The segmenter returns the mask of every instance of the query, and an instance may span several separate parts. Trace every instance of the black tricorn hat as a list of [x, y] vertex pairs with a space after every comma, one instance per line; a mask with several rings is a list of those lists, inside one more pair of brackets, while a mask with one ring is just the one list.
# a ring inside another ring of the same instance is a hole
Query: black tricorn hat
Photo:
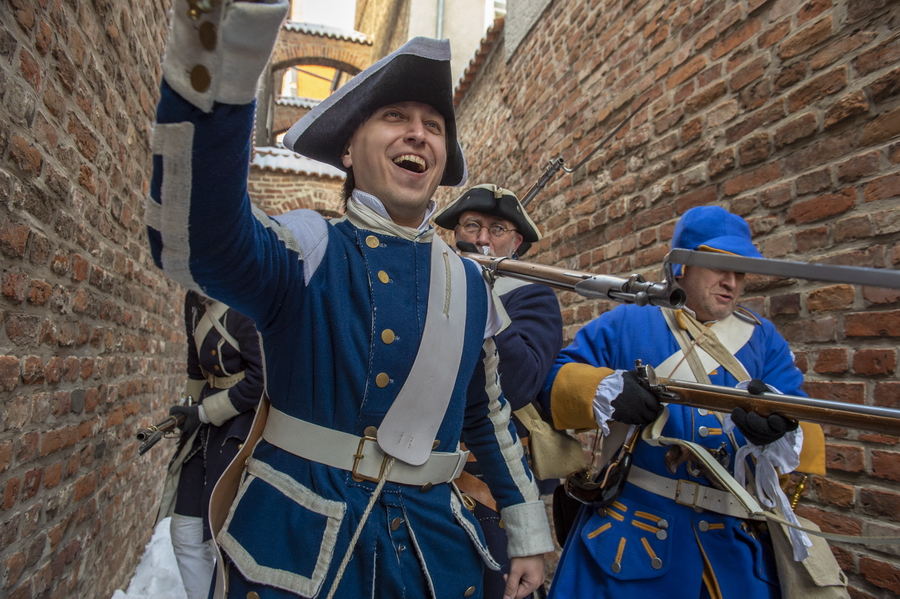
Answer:
[[491, 184], [483, 184], [472, 187], [434, 216], [434, 223], [446, 229], [455, 229], [461, 214], [467, 211], [474, 211], [505, 219], [513, 224], [518, 233], [522, 235], [523, 240], [517, 251], [518, 255], [522, 255], [530, 248], [531, 244], [540, 240], [541, 235], [536, 225], [530, 218], [516, 196], [510, 191]]
[[430, 105], [444, 117], [446, 131], [447, 161], [440, 185], [457, 186], [465, 183], [467, 172], [464, 156], [457, 139], [457, 130], [452, 99], [453, 90], [450, 66], [450, 41], [416, 37], [394, 52], [386, 56], [361, 72], [319, 104], [293, 125], [283, 138], [284, 146], [302, 155], [347, 171], [341, 160], [347, 143], [353, 134], [378, 108], [398, 102], [415, 101]]

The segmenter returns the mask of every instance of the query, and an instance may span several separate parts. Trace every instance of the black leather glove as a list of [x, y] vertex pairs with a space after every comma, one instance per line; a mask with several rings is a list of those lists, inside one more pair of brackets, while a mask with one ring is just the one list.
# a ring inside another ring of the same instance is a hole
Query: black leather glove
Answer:
[[169, 416], [185, 416], [178, 427], [184, 434], [191, 434], [199, 427], [201, 423], [199, 415], [199, 406], [185, 406], [178, 405], [170, 407]]
[[623, 372], [623, 391], [610, 403], [614, 410], [612, 416], [613, 420], [626, 424], [643, 426], [652, 423], [664, 409], [657, 396], [641, 385], [634, 370]]
[[[798, 428], [798, 422], [773, 413], [766, 418], [754, 412], [749, 412], [737, 406], [732, 412], [732, 421], [748, 441], [759, 446], [772, 443], [782, 438], [785, 434]], [[749, 383], [747, 389], [750, 394], [759, 395], [769, 391], [767, 386], [761, 379], [752, 379]]]

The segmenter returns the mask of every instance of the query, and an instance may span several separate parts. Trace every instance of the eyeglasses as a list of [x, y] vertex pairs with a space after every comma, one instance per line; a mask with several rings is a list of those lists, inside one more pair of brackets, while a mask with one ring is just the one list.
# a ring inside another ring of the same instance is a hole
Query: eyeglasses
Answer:
[[502, 236], [511, 231], [516, 231], [516, 229], [506, 228], [498, 224], [488, 226], [479, 224], [479, 223], [472, 221], [458, 224], [470, 235], [477, 236], [482, 228], [486, 228], [491, 236], [497, 238]]

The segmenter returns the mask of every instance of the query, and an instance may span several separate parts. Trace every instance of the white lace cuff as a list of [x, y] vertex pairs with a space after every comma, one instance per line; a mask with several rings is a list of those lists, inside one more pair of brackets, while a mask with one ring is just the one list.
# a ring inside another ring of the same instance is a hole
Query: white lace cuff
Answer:
[[611, 420], [614, 409], [611, 405], [611, 402], [622, 393], [624, 385], [623, 374], [626, 371], [621, 370], [618, 370], [602, 379], [595, 392], [593, 402], [593, 413], [596, 421], [604, 436], [609, 435], [608, 421]]

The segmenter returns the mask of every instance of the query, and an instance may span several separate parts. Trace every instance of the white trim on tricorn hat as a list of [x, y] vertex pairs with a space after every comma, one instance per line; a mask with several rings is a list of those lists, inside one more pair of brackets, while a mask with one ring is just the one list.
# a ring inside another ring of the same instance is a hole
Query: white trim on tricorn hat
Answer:
[[357, 128], [379, 108], [396, 102], [415, 101], [430, 105], [444, 116], [447, 138], [447, 162], [440, 185], [457, 186], [465, 183], [467, 172], [464, 156], [457, 139], [457, 131], [452, 98], [452, 82], [450, 68], [450, 41], [417, 37], [361, 72], [319, 104], [292, 126], [285, 136], [283, 142], [284, 146], [302, 155], [347, 171], [341, 160], [346, 144]]
[[534, 243], [541, 239], [541, 234], [534, 222], [532, 221], [514, 193], [492, 184], [480, 184], [469, 189], [453, 202], [434, 215], [434, 223], [446, 229], [455, 229], [461, 214], [467, 211], [473, 211], [501, 218], [511, 222], [518, 233], [522, 235], [523, 240], [518, 249], [518, 254], [522, 255]]

